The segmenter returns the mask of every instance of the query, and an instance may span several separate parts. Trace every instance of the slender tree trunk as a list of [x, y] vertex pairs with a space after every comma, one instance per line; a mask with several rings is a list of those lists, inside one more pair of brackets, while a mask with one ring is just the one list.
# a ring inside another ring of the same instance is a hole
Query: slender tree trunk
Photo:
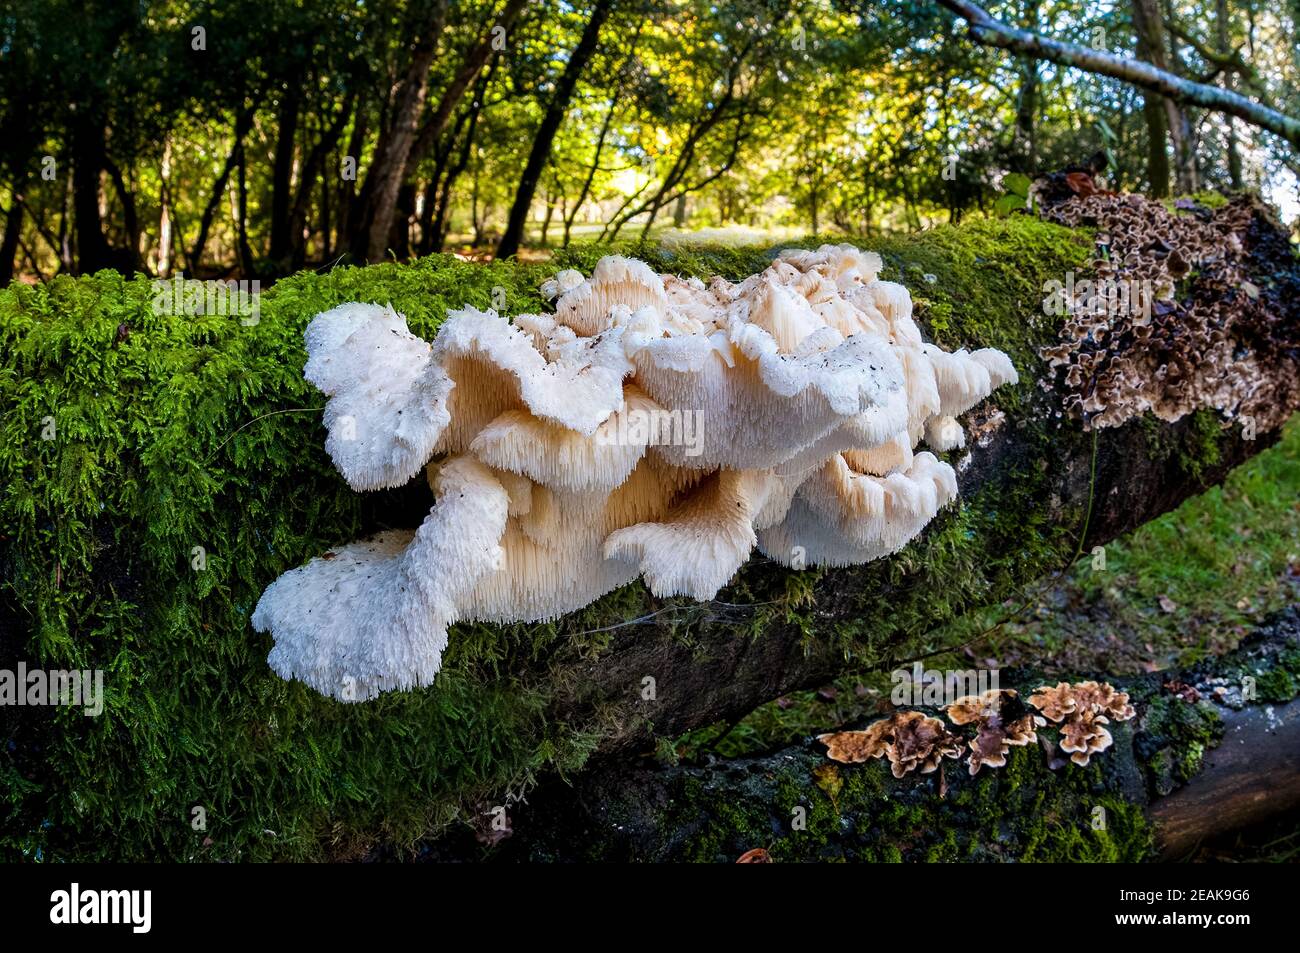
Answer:
[[[301, 268], [305, 262], [307, 223], [312, 191], [326, 164], [326, 156], [333, 151], [341, 135], [343, 127], [352, 112], [354, 97], [350, 92], [333, 120], [322, 131], [320, 138], [313, 147], [301, 167], [298, 186], [289, 217], [288, 251], [285, 258], [278, 260], [283, 270], [293, 271]], [[328, 245], [328, 230], [325, 239]]]
[[[572, 227], [590, 193], [595, 177], [598, 172], [603, 151], [622, 91], [621, 80], [611, 92], [609, 108], [606, 112], [596, 144], [592, 160], [580, 191], [571, 209], [564, 216], [564, 230], [563, 247], [569, 247]], [[628, 50], [619, 67], [618, 74], [621, 78], [635, 55], [638, 43], [646, 22], [644, 19], [639, 22], [630, 42]]]
[[544, 248], [547, 246], [547, 239], [550, 226], [554, 216], [555, 210], [554, 198], [548, 191], [544, 196], [546, 211], [541, 227], [539, 244]]
[[5, 213], [5, 227], [3, 236], [0, 240], [0, 288], [7, 286], [14, 276], [14, 264], [22, 228], [23, 205], [16, 191], [8, 209]]
[[[357, 184], [356, 180], [367, 133], [366, 103], [363, 96], [357, 104], [353, 127], [350, 135], [346, 154], [339, 162], [340, 179], [337, 205], [338, 213], [334, 246], [340, 249], [348, 249], [351, 245], [355, 231], [352, 224], [359, 214], [360, 199], [357, 194]], [[351, 167], [345, 169], [345, 162]]]
[[506, 229], [497, 248], [496, 257], [505, 258], [516, 255], [522, 240], [530, 206], [543, 170], [549, 158], [555, 136], [566, 113], [579, 77], [597, 48], [600, 31], [612, 10], [613, 0], [596, 0], [592, 12], [577, 46], [571, 55], [536, 134], [509, 213]]
[[403, 182], [400, 186], [394, 208], [391, 227], [387, 247], [393, 258], [400, 261], [409, 259], [411, 253], [410, 238], [410, 223], [415, 211], [416, 187], [414, 183]]
[[331, 204], [332, 191], [327, 171], [320, 178], [320, 205], [321, 221], [320, 230], [321, 242], [320, 255], [323, 260], [328, 260], [332, 255]]
[[201, 266], [201, 260], [209, 234], [223, 195], [226, 191], [230, 177], [236, 166], [244, 139], [251, 128], [253, 116], [253, 109], [246, 109], [237, 116], [234, 128], [234, 142], [221, 171], [213, 187], [208, 201], [201, 216], [198, 233], [188, 256], [188, 267], [192, 273], [197, 273]]
[[[1164, 97], [1144, 90], [1143, 112], [1147, 127], [1148, 143], [1147, 169], [1150, 195], [1160, 199], [1170, 193], [1170, 167], [1167, 149], [1170, 132]], [[1137, 57], [1159, 68], [1164, 68], [1164, 50], [1162, 33], [1159, 29], [1159, 12], [1153, 0], [1133, 0], [1133, 21], [1137, 39]]]
[[277, 142], [273, 165], [269, 258], [278, 271], [290, 256], [293, 224], [291, 214], [291, 204], [293, 200], [293, 178], [297, 133], [302, 102], [302, 88], [295, 84], [286, 92], [279, 109]]
[[[1021, 83], [1017, 98], [1014, 131], [1014, 152], [1021, 165], [1020, 171], [1031, 175], [1037, 168], [1037, 119], [1041, 78], [1038, 61], [1030, 57], [1023, 57], [1020, 62]], [[1037, 31], [1039, 24], [1039, 11], [1040, 3], [1036, 0], [1030, 0], [1026, 4], [1024, 20], [1028, 29]]]
[[115, 265], [115, 257], [103, 233], [100, 208], [101, 200], [101, 174], [106, 161], [104, 124], [87, 116], [81, 116], [74, 120], [71, 132], [71, 152], [75, 157], [73, 169], [73, 220], [76, 233], [77, 255], [77, 268], [80, 273], [87, 274]]
[[238, 146], [236, 227], [237, 241], [238, 269], [243, 276], [251, 276], [254, 272], [254, 256], [249, 242], [247, 229], [248, 201], [246, 158], [246, 151], [242, 143]]
[[103, 165], [108, 173], [123, 209], [124, 230], [127, 238], [127, 248], [115, 255], [119, 263], [128, 270], [133, 270], [138, 267], [140, 260], [141, 229], [139, 224], [134, 193], [119, 166], [105, 155]]
[[170, 271], [171, 259], [172, 225], [169, 196], [171, 165], [171, 140], [169, 135], [165, 140], [160, 169], [160, 181], [159, 240], [156, 267], [156, 274], [160, 277], [167, 277]]
[[[1243, 167], [1234, 118], [1230, 116], [1224, 116], [1226, 135], [1226, 145], [1227, 163], [1230, 183], [1233, 190], [1240, 190], [1243, 186]], [[1226, 56], [1232, 53], [1229, 31], [1229, 14], [1227, 0], [1216, 0], [1216, 23], [1218, 51]], [[1235, 72], [1230, 69], [1224, 69], [1223, 78], [1225, 88], [1235, 91]]]
[[[471, 156], [482, 106], [482, 93], [480, 92], [470, 116], [459, 154], [454, 165], [450, 168], [444, 177], [432, 229], [434, 240], [433, 251], [440, 251], [444, 249], [449, 226], [449, 212], [452, 188], [455, 182], [468, 166]], [[477, 195], [477, 177], [475, 177], [475, 192]]]
[[568, 247], [570, 243], [571, 230], [583, 204], [588, 196], [599, 166], [604, 146], [618, 102], [618, 97], [616, 93], [611, 98], [610, 106], [605, 115], [595, 148], [593, 158], [581, 188], [570, 212], [565, 216], [564, 224], [563, 247]]
[[[1177, 189], [1183, 194], [1189, 194], [1198, 190], [1200, 185], [1196, 151], [1196, 138], [1191, 116], [1190, 108], [1166, 97], [1165, 106], [1169, 116], [1172, 143], [1174, 151]], [[1162, 39], [1168, 42], [1167, 67], [1169, 71], [1179, 76], [1186, 76], [1189, 71], [1178, 52], [1172, 32], [1166, 30], [1164, 20], [1158, 21]], [[1167, 0], [1164, 6], [1168, 15], [1172, 19]]]
[[60, 257], [60, 266], [63, 272], [71, 274], [74, 270], [75, 257], [74, 238], [70, 224], [75, 191], [74, 183], [75, 173], [75, 168], [66, 176], [61, 203], [58, 242], [58, 253]]
[[398, 89], [391, 125], [381, 136], [362, 189], [362, 215], [352, 244], [354, 254], [369, 261], [383, 260], [390, 241], [399, 193], [429, 89], [430, 69], [446, 22], [447, 2], [439, 0], [431, 5], [428, 17], [421, 24], [406, 74]]

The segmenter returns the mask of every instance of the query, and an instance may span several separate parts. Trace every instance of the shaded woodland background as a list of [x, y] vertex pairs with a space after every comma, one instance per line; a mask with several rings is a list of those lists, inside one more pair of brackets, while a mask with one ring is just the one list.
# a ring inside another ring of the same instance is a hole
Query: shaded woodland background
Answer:
[[[1234, 189], [1261, 190], [1293, 217], [1299, 160], [1282, 140], [1215, 112], [1185, 108], [1122, 82], [972, 44], [965, 24], [936, 3], [819, 0], [596, 0], [580, 6], [559, 0], [357, 0], [176, 2], [5, 0], [0, 6], [0, 282], [113, 268], [126, 272], [274, 278], [307, 266], [458, 251], [507, 255], [584, 238], [621, 239], [669, 228], [724, 229], [737, 241], [751, 228], [768, 235], [906, 230], [992, 208], [1004, 172], [1060, 168], [1101, 151], [1110, 160], [1109, 184], [1159, 195]], [[1294, 116], [1300, 88], [1300, 0], [1120, 0], [1110, 3], [1015, 0], [987, 6], [1003, 22], [1120, 56], [1140, 57], [1187, 79], [1233, 89]]]

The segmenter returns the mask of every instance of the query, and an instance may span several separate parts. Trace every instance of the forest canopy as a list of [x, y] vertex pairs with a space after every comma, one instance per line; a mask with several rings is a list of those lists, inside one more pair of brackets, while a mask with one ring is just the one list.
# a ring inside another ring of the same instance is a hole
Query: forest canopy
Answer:
[[[1215, 108], [1180, 102], [1124, 80], [981, 42], [955, 3], [878, 0], [596, 0], [580, 6], [559, 0], [358, 0], [177, 2], [6, 0], [0, 12], [0, 281], [111, 269], [159, 275], [279, 277], [304, 267], [417, 256], [445, 250], [506, 256], [566, 245], [577, 238], [627, 239], [674, 230], [726, 230], [729, 238], [837, 233], [870, 236], [1006, 209], [1007, 175], [1102, 163], [1109, 187], [1165, 195], [1260, 190], [1295, 220], [1300, 163], [1294, 143]], [[1118, 61], [1146, 63], [1179, 82], [1235, 94], [1286, 117], [1300, 114], [1300, 0], [1058, 2], [1015, 0], [982, 7], [1002, 25]]]

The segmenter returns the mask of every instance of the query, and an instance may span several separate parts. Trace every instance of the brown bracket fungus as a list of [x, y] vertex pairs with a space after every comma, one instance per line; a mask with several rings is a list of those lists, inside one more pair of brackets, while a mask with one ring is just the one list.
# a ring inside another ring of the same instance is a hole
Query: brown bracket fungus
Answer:
[[1116, 691], [1110, 684], [1093, 681], [1072, 684], [1060, 681], [1055, 687], [1040, 686], [1028, 701], [1041, 710], [1046, 718], [1060, 725], [1060, 748], [1071, 755], [1071, 759], [1076, 765], [1087, 766], [1093, 754], [1106, 750], [1114, 741], [1106, 726], [1112, 720], [1125, 721], [1134, 717], [1136, 709], [1130, 704], [1128, 694]]
[[969, 773], [974, 777], [983, 765], [992, 768], [1005, 766], [1010, 746], [1023, 746], [1037, 742], [1036, 728], [1046, 726], [1046, 720], [1027, 709], [1014, 689], [994, 689], [978, 695], [962, 697], [946, 708], [948, 718], [957, 726], [974, 725], [977, 731], [976, 736], [969, 742], [970, 754], [968, 761]]
[[850, 731], [818, 735], [818, 740], [827, 746], [829, 759], [843, 763], [857, 763], [884, 756], [888, 758], [894, 777], [901, 778], [917, 768], [921, 774], [933, 773], [939, 766], [942, 758], [959, 758], [962, 750], [962, 739], [948, 730], [940, 719], [927, 716], [922, 712], [900, 710], [860, 731]]
[[1228, 419], [1249, 420], [1260, 433], [1284, 423], [1300, 387], [1293, 291], [1285, 279], [1295, 255], [1259, 201], [1241, 197], [1211, 211], [1192, 203], [1170, 210], [1157, 200], [1134, 194], [1099, 193], [1063, 195], [1046, 195], [1041, 207], [1044, 219], [1064, 225], [1097, 227], [1097, 254], [1086, 279], [1058, 282], [1046, 304], [1064, 318], [1059, 342], [1044, 349], [1052, 383], [1064, 389], [1066, 409], [1089, 429], [1118, 426], [1147, 412], [1169, 423], [1204, 407]]
[[500, 623], [556, 619], [641, 576], [655, 595], [711, 599], [757, 547], [776, 562], [795, 567], [856, 564], [897, 552], [957, 495], [954, 470], [917, 444], [948, 450], [964, 443], [956, 418], [1017, 375], [1005, 353], [990, 349], [948, 352], [922, 340], [905, 287], [878, 279], [880, 257], [846, 245], [782, 253], [765, 271], [736, 284], [663, 277], [635, 259], [604, 257], [589, 278], [563, 271], [543, 287], [557, 297], [554, 314], [506, 318], [470, 307], [450, 312], [431, 345], [410, 333], [402, 316], [378, 305], [348, 304], [317, 316], [308, 327], [306, 378], [326, 393], [327, 450], [350, 485], [359, 490], [402, 485], [425, 466], [437, 502], [416, 532], [389, 531], [284, 574], [265, 591], [253, 616], [254, 627], [275, 637], [269, 661], [275, 671], [342, 700], [366, 700], [383, 691], [429, 685], [438, 671], [449, 625], [461, 619]]

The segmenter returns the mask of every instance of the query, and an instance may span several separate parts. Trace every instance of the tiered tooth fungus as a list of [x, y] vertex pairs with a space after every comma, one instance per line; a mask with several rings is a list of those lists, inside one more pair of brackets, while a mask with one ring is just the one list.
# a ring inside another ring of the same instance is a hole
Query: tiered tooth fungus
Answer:
[[736, 284], [658, 275], [638, 260], [604, 257], [589, 279], [565, 270], [543, 288], [557, 299], [554, 314], [504, 317], [470, 307], [450, 313], [431, 345], [409, 333], [403, 316], [378, 305], [348, 304], [317, 316], [306, 330], [306, 378], [326, 394], [327, 451], [356, 490], [402, 485], [426, 465], [436, 503], [418, 531], [388, 531], [288, 572], [266, 589], [253, 616], [254, 626], [275, 636], [269, 662], [275, 671], [342, 700], [366, 700], [384, 691], [430, 685], [439, 668], [449, 625], [464, 618], [499, 623], [558, 618], [641, 576], [654, 594], [712, 598], [757, 547], [773, 560], [794, 567], [863, 563], [899, 551], [957, 493], [954, 470], [929, 452], [913, 452], [921, 440], [939, 451], [961, 446], [965, 437], [954, 418], [1018, 375], [1006, 355], [994, 349], [948, 352], [922, 340], [905, 287], [879, 279], [880, 257], [848, 246], [824, 246], [814, 251], [785, 251], [765, 271]]

